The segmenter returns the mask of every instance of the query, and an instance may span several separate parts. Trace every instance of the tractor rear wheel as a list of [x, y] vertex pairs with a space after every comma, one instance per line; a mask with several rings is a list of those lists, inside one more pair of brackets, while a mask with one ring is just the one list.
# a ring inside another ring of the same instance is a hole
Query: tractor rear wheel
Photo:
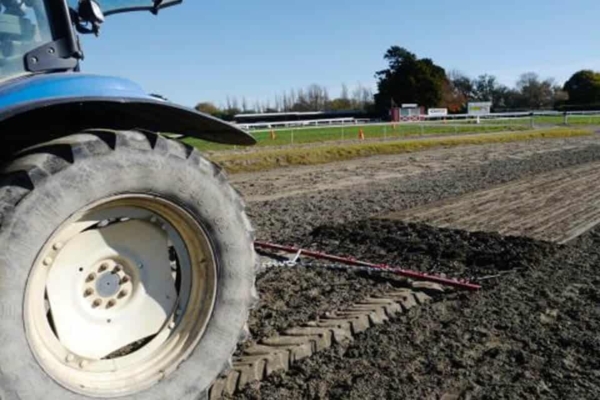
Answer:
[[245, 335], [244, 328], [250, 308], [256, 300], [255, 265], [252, 230], [239, 195], [228, 184], [222, 171], [190, 147], [149, 132], [94, 130], [45, 143], [25, 151], [5, 167], [0, 176], [0, 399], [75, 399], [124, 397], [132, 399], [196, 399], [204, 397], [215, 378], [227, 367], [238, 340]]

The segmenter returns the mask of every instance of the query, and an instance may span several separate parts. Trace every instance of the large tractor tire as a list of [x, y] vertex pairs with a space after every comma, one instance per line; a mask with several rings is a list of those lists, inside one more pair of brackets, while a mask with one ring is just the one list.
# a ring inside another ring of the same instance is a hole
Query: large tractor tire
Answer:
[[243, 201], [227, 182], [222, 171], [191, 148], [152, 133], [93, 130], [59, 139], [28, 149], [3, 168], [0, 182], [0, 400], [72, 400], [123, 397], [129, 399], [204, 399], [211, 384], [228, 365], [239, 339], [244, 337], [248, 312], [255, 302], [255, 258], [251, 226], [245, 214]]

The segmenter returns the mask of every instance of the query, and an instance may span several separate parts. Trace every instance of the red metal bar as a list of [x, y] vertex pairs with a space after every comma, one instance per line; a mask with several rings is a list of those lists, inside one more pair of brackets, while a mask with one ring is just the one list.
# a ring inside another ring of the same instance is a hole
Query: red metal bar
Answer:
[[313, 258], [342, 263], [348, 265], [366, 267], [386, 271], [401, 276], [413, 279], [432, 282], [447, 286], [473, 291], [477, 291], [481, 289], [480, 285], [474, 284], [467, 281], [455, 280], [399, 268], [384, 264], [375, 264], [358, 260], [351, 258], [342, 257], [298, 248], [291, 246], [284, 246], [270, 243], [255, 241], [255, 247], [280, 251], [288, 253], [296, 253], [301, 252], [302, 255]]

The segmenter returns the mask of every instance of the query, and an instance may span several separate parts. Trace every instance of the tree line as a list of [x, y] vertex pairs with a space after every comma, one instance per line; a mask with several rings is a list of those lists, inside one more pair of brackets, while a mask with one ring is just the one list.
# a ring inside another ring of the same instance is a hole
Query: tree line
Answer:
[[385, 52], [384, 59], [389, 67], [375, 73], [377, 81], [377, 93], [366, 87], [359, 85], [351, 91], [344, 83], [339, 97], [331, 98], [326, 87], [315, 84], [299, 89], [286, 91], [276, 96], [272, 102], [256, 102], [250, 106], [245, 98], [227, 97], [225, 105], [217, 106], [211, 102], [200, 102], [195, 109], [228, 120], [240, 113], [300, 112], [305, 111], [364, 111], [372, 115], [386, 116], [391, 107], [395, 107], [405, 103], [416, 103], [426, 108], [438, 107], [447, 108], [452, 113], [466, 112], [468, 102], [477, 101], [492, 101], [493, 111], [554, 110], [600, 110], [600, 72], [589, 70], [578, 71], [565, 83], [561, 85], [552, 78], [543, 78], [534, 72], [523, 73], [513, 88], [501, 84], [495, 76], [487, 74], [472, 78], [457, 70], [446, 70], [428, 58], [422, 58], [402, 47], [392, 46]]
[[329, 111], [361, 111], [372, 110], [374, 103], [374, 95], [372, 90], [360, 84], [350, 90], [346, 84], [342, 85], [339, 97], [331, 98], [326, 87], [316, 84], [312, 84], [304, 88], [292, 89], [275, 96], [273, 101], [255, 102], [251, 105], [245, 98], [227, 97], [224, 105], [218, 106], [211, 102], [202, 102], [197, 104], [195, 108], [199, 111], [213, 115], [226, 120], [231, 120], [236, 115], [242, 113], [246, 114], [261, 113], [290, 112]]
[[499, 83], [496, 76], [485, 74], [473, 79], [456, 70], [447, 71], [427, 58], [421, 58], [404, 48], [393, 46], [386, 53], [384, 57], [389, 67], [376, 73], [378, 92], [375, 96], [376, 107], [381, 113], [400, 103], [416, 103], [427, 108], [436, 107], [448, 108], [450, 112], [465, 112], [469, 101], [492, 101], [494, 111], [546, 110], [551, 109], [565, 110], [572, 109], [600, 109], [600, 73], [589, 70], [578, 71], [563, 85], [558, 84], [553, 78], [541, 78], [536, 72], [526, 72], [520, 76], [515, 86], [511, 88]]

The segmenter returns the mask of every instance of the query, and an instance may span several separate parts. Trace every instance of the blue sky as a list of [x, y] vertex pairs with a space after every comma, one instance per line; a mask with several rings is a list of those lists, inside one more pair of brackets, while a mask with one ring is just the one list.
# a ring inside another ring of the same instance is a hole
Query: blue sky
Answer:
[[429, 57], [448, 70], [457, 69], [471, 76], [487, 73], [495, 74], [503, 84], [512, 85], [521, 73], [534, 70], [544, 77], [555, 77], [561, 84], [575, 71], [585, 68], [600, 70], [600, 29], [598, 23], [600, 4], [597, 0], [448, 1], [356, 0], [259, 0], [255, 1], [207, 0], [185, 0], [183, 5], [165, 10], [157, 17], [147, 13], [114, 15], [108, 18], [99, 39], [90, 36], [84, 38], [85, 61], [81, 67], [87, 72], [121, 76], [138, 81], [147, 91], [160, 93], [180, 104], [193, 106], [201, 100], [223, 104], [227, 96], [247, 97], [249, 103], [270, 99], [285, 90], [317, 83], [328, 87], [332, 95], [337, 95], [343, 82], [353, 87], [358, 83], [375, 88], [374, 72], [386, 67], [382, 55], [392, 45], [400, 45], [422, 57]]

